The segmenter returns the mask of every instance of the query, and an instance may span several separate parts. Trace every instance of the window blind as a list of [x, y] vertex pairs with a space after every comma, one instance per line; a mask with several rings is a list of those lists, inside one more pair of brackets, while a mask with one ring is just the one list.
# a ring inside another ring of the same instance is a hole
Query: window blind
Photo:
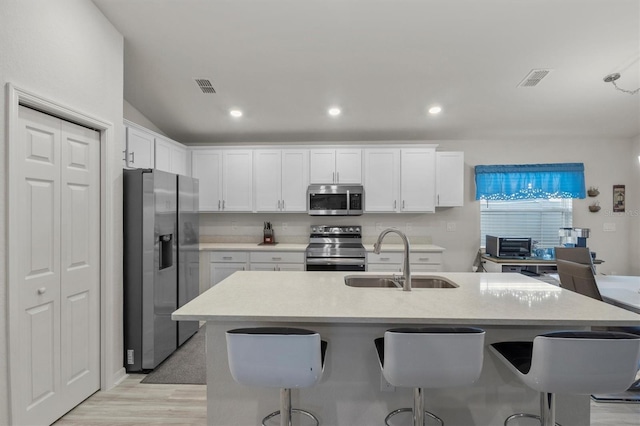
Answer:
[[509, 237], [529, 237], [538, 242], [537, 247], [544, 248], [557, 246], [559, 242], [559, 228], [572, 227], [572, 199], [537, 199], [535, 200], [511, 200], [507, 201], [491, 200], [481, 200], [481, 246], [486, 247], [486, 235]]

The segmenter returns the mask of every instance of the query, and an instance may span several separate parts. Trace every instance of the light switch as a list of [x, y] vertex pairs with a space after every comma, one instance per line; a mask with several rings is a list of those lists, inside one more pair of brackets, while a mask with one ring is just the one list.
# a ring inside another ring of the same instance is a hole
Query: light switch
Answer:
[[456, 222], [447, 222], [446, 225], [446, 231], [449, 232], [455, 232], [457, 228], [456, 226]]
[[616, 224], [614, 223], [603, 223], [603, 232], [615, 232], [616, 230]]

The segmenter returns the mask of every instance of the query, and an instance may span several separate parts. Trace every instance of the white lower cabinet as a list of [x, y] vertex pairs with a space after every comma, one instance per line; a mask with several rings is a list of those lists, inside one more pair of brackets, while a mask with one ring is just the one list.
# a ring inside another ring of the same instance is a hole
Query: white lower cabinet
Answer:
[[288, 252], [263, 251], [259, 252], [250, 252], [250, 269], [253, 271], [305, 271], [305, 255], [301, 252]]
[[[368, 272], [402, 272], [404, 261], [404, 254], [401, 252], [394, 252], [377, 254], [370, 252], [367, 254], [368, 268]], [[425, 272], [442, 272], [442, 252], [412, 252], [410, 255], [410, 265], [412, 273]]]
[[248, 270], [248, 253], [241, 251], [224, 251], [220, 252], [210, 252], [210, 271], [209, 275], [210, 287], [214, 286], [234, 273], [234, 272]]

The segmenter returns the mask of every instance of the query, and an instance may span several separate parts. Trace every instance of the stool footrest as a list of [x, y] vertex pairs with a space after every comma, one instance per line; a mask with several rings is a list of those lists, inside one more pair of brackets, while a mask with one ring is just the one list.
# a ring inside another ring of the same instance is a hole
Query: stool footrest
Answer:
[[[414, 409], [410, 408], [401, 408], [390, 412], [385, 418], [385, 425], [388, 426], [392, 426], [388, 423], [391, 418], [397, 414], [404, 412], [408, 412], [412, 413]], [[425, 410], [424, 412], [425, 416], [429, 417], [439, 422], [441, 426], [445, 425], [444, 424], [443, 420], [441, 418], [430, 412]]]
[[[291, 411], [292, 412], [298, 413], [306, 416], [314, 420], [316, 425], [317, 426], [319, 426], [319, 421], [317, 417], [311, 413], [305, 410], [300, 409], [292, 408]], [[280, 415], [281, 412], [282, 411], [278, 410], [268, 415], [262, 419], [262, 425], [265, 426], [269, 426], [265, 424], [267, 421], [276, 416]]]
[[[504, 422], [504, 426], [508, 426], [508, 422], [516, 418], [530, 418], [537, 419], [541, 424], [542, 422], [541, 416], [532, 414], [524, 413], [518, 413], [508, 416]], [[561, 426], [560, 424], [556, 422], [555, 425], [557, 426]]]

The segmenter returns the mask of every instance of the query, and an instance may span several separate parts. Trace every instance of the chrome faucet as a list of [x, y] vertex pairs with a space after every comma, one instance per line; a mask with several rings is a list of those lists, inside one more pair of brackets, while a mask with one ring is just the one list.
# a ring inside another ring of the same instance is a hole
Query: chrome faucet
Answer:
[[411, 291], [411, 283], [410, 260], [410, 245], [408, 239], [405, 234], [397, 229], [393, 228], [387, 228], [381, 232], [378, 238], [376, 243], [374, 243], [374, 253], [379, 254], [381, 250], [382, 245], [382, 241], [388, 233], [395, 233], [400, 236], [403, 242], [404, 246], [403, 284], [403, 291]]

